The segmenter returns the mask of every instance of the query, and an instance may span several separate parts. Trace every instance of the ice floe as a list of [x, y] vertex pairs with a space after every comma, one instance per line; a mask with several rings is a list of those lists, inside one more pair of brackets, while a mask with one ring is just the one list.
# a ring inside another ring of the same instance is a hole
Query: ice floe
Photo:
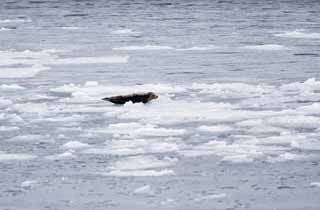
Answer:
[[111, 34], [122, 35], [128, 35], [126, 34], [131, 35], [137, 35], [141, 34], [141, 32], [135, 31], [131, 29], [118, 29], [120, 30], [115, 30], [111, 32]]
[[275, 44], [264, 44], [262, 45], [250, 45], [242, 47], [243, 49], [256, 50], [273, 51], [284, 50], [288, 49], [286, 47], [281, 45]]
[[154, 194], [154, 190], [152, 189], [150, 185], [145, 185], [143, 186], [138, 188], [133, 191], [134, 194], [145, 195], [150, 195]]
[[29, 180], [22, 182], [20, 186], [22, 186], [20, 187], [26, 190], [30, 189], [38, 183], [36, 180]]
[[200, 196], [195, 198], [194, 201], [196, 202], [200, 202], [209, 200], [218, 199], [225, 198], [227, 195], [225, 193], [222, 193], [218, 194], [213, 194]]
[[112, 49], [115, 50], [119, 50], [130, 51], [134, 51], [151, 50], [174, 50], [174, 48], [169, 46], [155, 45], [145, 45], [143, 46], [130, 46], [116, 47]]
[[23, 160], [28, 160], [35, 159], [37, 156], [29, 154], [17, 153], [5, 153], [0, 151], [0, 162], [3, 161], [9, 161], [18, 160], [16, 161]]
[[291, 31], [275, 34], [275, 36], [289, 38], [297, 38], [314, 39], [320, 39], [320, 33], [310, 32], [308, 32], [304, 30], [294, 30], [296, 31]]
[[86, 57], [59, 58], [58, 54], [61, 51], [54, 49], [47, 49], [49, 50], [35, 51], [26, 50], [24, 51], [0, 51], [0, 78], [17, 78], [34, 77], [38, 73], [42, 71], [49, 70], [51, 66], [58, 65], [71, 65], [94, 64], [112, 64], [127, 63], [129, 56], [114, 56]]
[[65, 149], [73, 149], [73, 150], [77, 149], [81, 149], [90, 147], [90, 145], [88, 144], [77, 141], [70, 141], [62, 145], [62, 148]]
[[0, 84], [0, 89], [4, 91], [13, 91], [20, 90], [24, 90], [25, 88], [17, 84], [2, 84], [1, 86]]

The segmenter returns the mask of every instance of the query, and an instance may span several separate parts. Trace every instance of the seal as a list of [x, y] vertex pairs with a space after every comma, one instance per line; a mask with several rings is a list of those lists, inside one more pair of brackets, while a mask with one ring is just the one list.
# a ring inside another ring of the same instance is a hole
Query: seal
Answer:
[[146, 92], [148, 93], [136, 93], [127, 95], [123, 95], [108, 97], [101, 99], [103, 100], [111, 102], [115, 104], [125, 104], [125, 103], [130, 101], [133, 103], [147, 103], [154, 99], [157, 99], [158, 97], [155, 93], [151, 92]]

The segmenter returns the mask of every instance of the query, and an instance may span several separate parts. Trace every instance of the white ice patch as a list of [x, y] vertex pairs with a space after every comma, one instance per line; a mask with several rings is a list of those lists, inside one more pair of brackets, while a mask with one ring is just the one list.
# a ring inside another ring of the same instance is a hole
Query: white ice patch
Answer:
[[127, 63], [129, 58], [129, 56], [109, 56], [107, 57], [76, 57], [72, 58], [56, 59], [49, 63], [47, 64], [54, 65], [72, 65], [91, 64], [106, 64]]
[[265, 44], [263, 45], [256, 45], [244, 46], [243, 49], [255, 50], [270, 51], [275, 51], [284, 50], [288, 49], [284, 46], [275, 44]]
[[11, 105], [12, 105], [12, 101], [8, 99], [3, 99], [5, 98], [0, 97], [0, 108], [4, 109], [5, 108], [6, 108]]
[[200, 196], [194, 199], [195, 202], [200, 202], [209, 200], [218, 199], [225, 198], [227, 195], [224, 193], [220, 193], [222, 194], [215, 194]]
[[24, 51], [0, 51], [0, 78], [15, 78], [34, 77], [38, 72], [50, 69], [50, 66], [55, 65], [71, 65], [94, 64], [108, 64], [127, 63], [129, 56], [115, 56], [93, 57], [84, 57], [64, 58], [60, 58], [56, 55], [60, 50], [50, 49], [49, 50], [35, 51], [26, 50]]
[[0, 126], [0, 132], [4, 132], [7, 131], [5, 132], [16, 131], [20, 129], [21, 128], [14, 126]]
[[280, 156], [274, 157], [268, 157], [267, 161], [272, 163], [277, 162], [294, 161], [307, 160], [309, 160], [315, 157], [311, 155], [294, 154], [294, 153], [285, 152], [285, 153], [278, 155]]
[[108, 155], [119, 155], [117, 156], [126, 155], [130, 155], [153, 154], [173, 152], [174, 152], [178, 150], [178, 146], [175, 142], [171, 142], [171, 139], [167, 140], [168, 139], [139, 139], [123, 140], [115, 139], [117, 140], [113, 140], [110, 142], [106, 142], [107, 146], [106, 146], [102, 148], [90, 148], [83, 151], [83, 153], [89, 154]]
[[4, 19], [0, 20], [0, 23], [19, 23], [28, 22], [32, 22], [32, 21], [31, 19], [21, 18], [18, 18], [14, 19]]
[[145, 170], [173, 166], [177, 162], [177, 158], [172, 158], [166, 157], [159, 159], [153, 156], [147, 155], [149, 156], [135, 156], [131, 157], [123, 158], [112, 164], [113, 165], [109, 167], [109, 169], [114, 170]]
[[109, 176], [124, 177], [141, 177], [156, 176], [154, 177], [161, 176], [168, 176], [175, 175], [174, 171], [170, 169], [164, 169], [162, 170], [134, 170], [122, 171], [114, 170], [107, 173], [101, 173], [101, 175]]
[[209, 94], [212, 96], [223, 98], [244, 98], [251, 97], [260, 96], [264, 94], [269, 94], [273, 92], [274, 91], [274, 87], [265, 85], [254, 85], [242, 83], [221, 83], [209, 84], [197, 83], [193, 83], [191, 87], [192, 90], [199, 90], [201, 94], [202, 93], [205, 94]]
[[126, 46], [113, 48], [113, 50], [117, 50], [130, 51], [140, 51], [145, 50], [149, 51], [154, 50], [174, 50], [174, 48], [169, 46], [153, 45], [147, 45], [143, 46]]
[[314, 129], [320, 127], [320, 118], [318, 117], [309, 116], [299, 115], [294, 116], [290, 115], [281, 116], [273, 117], [267, 120], [267, 123], [271, 125], [285, 128], [300, 129]]
[[177, 161], [177, 159], [173, 158], [165, 157], [161, 159], [159, 159], [153, 156], [133, 156], [135, 157], [130, 157], [121, 159], [114, 163], [109, 167], [110, 171], [110, 172], [105, 175], [118, 176], [157, 176], [170, 175], [174, 175], [174, 171], [167, 169], [161, 169], [161, 168], [173, 166]]
[[154, 194], [154, 190], [152, 189], [150, 185], [145, 185], [143, 186], [138, 188], [133, 191], [134, 194], [145, 195], [150, 195]]
[[77, 156], [72, 153], [75, 151], [70, 150], [65, 152], [64, 153], [56, 154], [44, 157], [46, 158], [44, 159], [53, 160], [60, 160], [67, 159], [76, 158]]
[[41, 71], [44, 71], [49, 69], [51, 68], [40, 65], [34, 65], [31, 67], [22, 67], [20, 68], [16, 67], [8, 68], [4, 68], [0, 67], [0, 78], [24, 78], [33, 77], [38, 73]]
[[61, 29], [68, 30], [77, 30], [81, 29], [81, 27], [71, 26], [64, 26], [66, 27], [61, 27]]
[[77, 141], [70, 141], [62, 145], [62, 148], [65, 149], [81, 149], [91, 147], [91, 145]]
[[8, 84], [4, 84], [0, 85], [0, 90], [5, 91], [13, 91], [20, 90], [24, 90], [25, 88], [17, 84], [13, 84], [7, 85]]
[[139, 35], [140, 33], [140, 32], [132, 30], [133, 29], [118, 29], [120, 30], [116, 30], [111, 32], [112, 34], [121, 35], [127, 35], [125, 34], [132, 35]]
[[38, 156], [27, 154], [11, 153], [5, 153], [0, 151], [0, 162], [3, 161], [22, 160], [29, 160], [34, 159]]
[[304, 30], [294, 30], [296, 31], [285, 32], [277, 34], [275, 34], [275, 36], [289, 38], [296, 38], [313, 39], [320, 39], [320, 33], [317, 33], [307, 32]]
[[4, 27], [0, 27], [0, 32], [3, 31], [10, 31], [15, 29], [12, 28]]
[[207, 126], [203, 125], [198, 127], [198, 131], [203, 132], [215, 133], [218, 134], [231, 132], [231, 131], [235, 129], [229, 126], [222, 125], [212, 126]]
[[309, 186], [314, 187], [319, 187], [320, 189], [320, 182], [313, 182], [309, 184], [311, 185]]
[[209, 45], [205, 46], [197, 46], [186, 48], [181, 48], [175, 50], [179, 51], [205, 51], [219, 49], [220, 47], [212, 45]]
[[162, 128], [155, 125], [148, 124], [132, 123], [120, 123], [116, 124], [112, 124], [104, 131], [111, 133], [115, 136], [120, 135], [126, 135], [129, 137], [134, 138], [147, 136], [156, 137], [157, 137], [180, 136], [186, 133], [186, 129], [180, 129]]
[[21, 104], [15, 104], [10, 108], [21, 113], [34, 113], [43, 114], [48, 113], [49, 109], [48, 104], [46, 103], [25, 103]]
[[26, 190], [30, 189], [38, 183], [36, 180], [29, 180], [22, 182], [20, 186], [22, 186], [20, 187]]
[[10, 142], [23, 143], [32, 143], [36, 142], [47, 143], [52, 143], [55, 141], [49, 137], [51, 136], [49, 135], [39, 135], [32, 134], [28, 135], [22, 135], [16, 136], [6, 140], [6, 141]]

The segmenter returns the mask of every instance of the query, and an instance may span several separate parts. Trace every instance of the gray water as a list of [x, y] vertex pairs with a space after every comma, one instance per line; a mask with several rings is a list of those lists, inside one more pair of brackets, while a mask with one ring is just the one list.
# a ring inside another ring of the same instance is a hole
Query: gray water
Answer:
[[[320, 2], [316, 0], [256, 1], [252, 0], [208, 1], [147, 1], [31, 0], [14, 1], [2, 0], [0, 6], [0, 209], [24, 210], [29, 209], [258, 209], [264, 210], [279, 209], [319, 209], [320, 175], [319, 163], [320, 153]], [[123, 106], [115, 106], [100, 99], [107, 96], [154, 90], [160, 97], [148, 104], [127, 104]]]

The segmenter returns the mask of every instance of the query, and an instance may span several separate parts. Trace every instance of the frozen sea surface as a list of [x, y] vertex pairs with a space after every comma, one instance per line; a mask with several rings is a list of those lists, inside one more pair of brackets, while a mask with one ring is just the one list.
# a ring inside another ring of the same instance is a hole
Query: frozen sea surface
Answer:
[[[318, 0], [255, 1], [251, 0], [209, 1], [149, 1], [29, 0], [13, 1], [5, 0], [0, 3], [0, 209], [24, 210], [29, 209], [142, 209], [197, 209], [296, 210], [301, 209], [316, 210], [320, 208], [320, 45], [320, 4]], [[153, 90], [160, 98], [148, 104], [127, 104], [118, 107], [100, 99], [112, 95]]]

